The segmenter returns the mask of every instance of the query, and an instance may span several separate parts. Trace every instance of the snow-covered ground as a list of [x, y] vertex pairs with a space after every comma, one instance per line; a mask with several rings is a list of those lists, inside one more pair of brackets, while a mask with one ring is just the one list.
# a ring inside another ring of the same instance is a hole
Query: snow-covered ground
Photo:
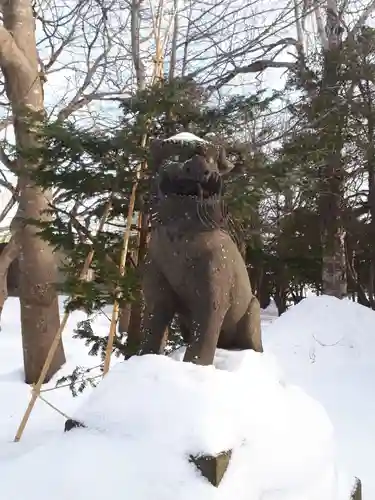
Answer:
[[[196, 367], [164, 358], [152, 356], [123, 363], [114, 360], [111, 372], [95, 391], [89, 389], [75, 399], [67, 387], [44, 393], [47, 399], [65, 413], [83, 419], [90, 429], [63, 434], [64, 418], [41, 401], [37, 402], [21, 442], [13, 443], [13, 438], [30, 396], [29, 388], [22, 383], [22, 356], [18, 301], [9, 298], [5, 306], [0, 337], [0, 465], [1, 499], [53, 500], [98, 499], [105, 495], [112, 500], [130, 496], [135, 500], [145, 500], [151, 495], [157, 500], [181, 499], [264, 500], [345, 500], [349, 498], [348, 485], [355, 474], [362, 479], [364, 500], [375, 493], [375, 480], [370, 470], [375, 442], [374, 400], [372, 386], [375, 374], [374, 347], [375, 313], [355, 304], [326, 297], [307, 299], [278, 319], [272, 306], [263, 314], [265, 354], [217, 352], [215, 367]], [[217, 451], [232, 446], [236, 451], [219, 490], [205, 482], [185, 459], [185, 453]], [[68, 363], [57, 377], [70, 373], [75, 366], [96, 366], [99, 360], [89, 356], [83, 342], [72, 338], [72, 330], [84, 314], [75, 312], [70, 319], [64, 339]], [[109, 320], [104, 314], [96, 319], [95, 331], [104, 335], [108, 332]]]
[[323, 296], [308, 298], [266, 327], [267, 348], [275, 354], [288, 382], [297, 384], [313, 397], [322, 403], [332, 420], [337, 438], [338, 450], [341, 465], [362, 480], [364, 500], [375, 497], [375, 478], [372, 466], [375, 458], [375, 312], [349, 300], [341, 301], [332, 297]]
[[[30, 398], [30, 388], [23, 383], [23, 368], [22, 348], [20, 332], [20, 315], [18, 299], [10, 298], [6, 301], [2, 316], [0, 338], [0, 466], [11, 457], [16, 457], [33, 448], [40, 443], [44, 442], [58, 433], [64, 428], [65, 419], [43, 402], [38, 400], [35, 406], [21, 442], [14, 444], [13, 439], [21, 418], [25, 411]], [[75, 366], [96, 367], [100, 361], [96, 358], [88, 355], [88, 350], [82, 341], [73, 338], [73, 331], [78, 322], [86, 319], [86, 314], [79, 312], [75, 312], [70, 317], [65, 331], [63, 335], [67, 363], [50, 384], [43, 385], [43, 390], [55, 387], [55, 382], [63, 376], [71, 374]], [[86, 399], [91, 392], [92, 388], [87, 388], [82, 395], [73, 398], [68, 387], [65, 387], [43, 393], [43, 396], [60, 410], [70, 416]], [[94, 324], [96, 333], [106, 335], [109, 329], [111, 310], [107, 311], [107, 316], [103, 314], [97, 317]], [[114, 357], [113, 365], [119, 361]], [[63, 299], [60, 303], [63, 312]], [[98, 374], [94, 369], [92, 375]]]

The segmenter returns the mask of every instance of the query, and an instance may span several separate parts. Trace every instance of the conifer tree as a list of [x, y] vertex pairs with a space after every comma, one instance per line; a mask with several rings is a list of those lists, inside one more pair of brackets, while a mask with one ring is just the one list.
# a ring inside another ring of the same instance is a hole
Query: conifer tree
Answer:
[[[207, 137], [226, 146], [228, 153], [237, 166], [238, 173], [228, 181], [226, 198], [230, 206], [234, 222], [242, 223], [244, 239], [248, 245], [254, 238], [254, 233], [248, 230], [254, 224], [256, 207], [262, 195], [265, 158], [256, 157], [247, 145], [238, 140], [236, 124], [240, 122], [244, 109], [250, 111], [255, 106], [268, 106], [270, 99], [264, 100], [261, 95], [247, 98], [231, 98], [221, 107], [212, 106], [204, 90], [191, 80], [177, 79], [172, 82], [160, 83], [141, 91], [121, 104], [123, 116], [116, 129], [109, 131], [95, 132], [78, 129], [74, 125], [47, 124], [44, 130], [45, 144], [43, 163], [35, 176], [35, 181], [45, 189], [53, 188], [57, 193], [50, 207], [51, 223], [40, 226], [41, 234], [57, 249], [67, 255], [63, 270], [66, 276], [61, 291], [70, 296], [67, 307], [71, 309], [83, 308], [89, 313], [89, 319], [78, 326], [75, 333], [77, 337], [83, 339], [90, 348], [91, 355], [104, 354], [107, 338], [98, 336], [93, 330], [91, 318], [108, 304], [112, 304], [116, 295], [120, 293], [120, 306], [140, 300], [139, 287], [141, 267], [129, 254], [125, 277], [120, 277], [118, 265], [130, 195], [137, 165], [143, 162], [150, 163], [148, 144], [141, 146], [141, 139], [145, 133], [149, 140], [156, 138], [163, 139], [182, 131], [189, 131], [201, 137]], [[152, 169], [148, 168], [143, 173], [138, 190], [135, 210], [139, 213], [145, 210], [153, 176]], [[86, 255], [90, 246], [95, 250], [92, 264], [93, 280], [82, 281], [79, 275]], [[123, 332], [117, 332], [113, 349], [117, 355], [125, 355], [130, 348], [128, 336]], [[108, 203], [111, 205], [104, 230], [95, 235], [95, 229]], [[179, 331], [173, 323], [168, 350], [179, 344]], [[134, 237], [131, 242], [131, 249], [136, 245], [137, 228], [134, 224]], [[78, 380], [75, 372], [72, 381]]]

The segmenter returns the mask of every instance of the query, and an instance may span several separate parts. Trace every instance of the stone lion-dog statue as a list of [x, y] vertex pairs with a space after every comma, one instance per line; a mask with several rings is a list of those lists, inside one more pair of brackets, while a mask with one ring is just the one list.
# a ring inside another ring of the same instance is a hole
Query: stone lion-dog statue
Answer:
[[[260, 306], [257, 298], [253, 295], [246, 265], [230, 232], [222, 198], [222, 177], [230, 172], [234, 165], [227, 160], [225, 151], [201, 140], [194, 144], [189, 143], [190, 153], [186, 154], [186, 148], [181, 148], [177, 141], [154, 141], [152, 148], [154, 160], [153, 164], [157, 174], [157, 182], [148, 253], [145, 265], [142, 284], [145, 302], [144, 341], [139, 354], [164, 353], [168, 327], [175, 315], [178, 315], [182, 333], [187, 346], [184, 361], [205, 365], [213, 363], [216, 348], [235, 350], [251, 349], [258, 352], [263, 352], [261, 333]], [[176, 154], [176, 149], [185, 151], [185, 155]], [[172, 155], [176, 161], [165, 160]]]

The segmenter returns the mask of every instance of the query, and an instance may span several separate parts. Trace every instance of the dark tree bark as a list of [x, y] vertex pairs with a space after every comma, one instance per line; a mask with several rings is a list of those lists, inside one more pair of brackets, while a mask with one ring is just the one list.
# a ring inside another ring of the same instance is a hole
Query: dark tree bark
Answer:
[[[328, 47], [324, 49], [324, 72], [321, 93], [321, 109], [325, 116], [321, 123], [321, 132], [323, 140], [322, 148], [325, 159], [320, 169], [320, 188], [319, 211], [321, 227], [321, 239], [323, 256], [322, 261], [322, 271], [323, 293], [340, 298], [347, 296], [347, 283], [345, 253], [345, 232], [342, 221], [342, 208], [344, 171], [342, 159], [343, 136], [342, 132], [344, 116], [338, 92], [339, 84], [339, 75], [341, 51], [341, 35], [342, 29], [335, 6], [327, 2], [327, 19], [326, 30], [328, 41]], [[327, 110], [332, 110], [328, 115]]]
[[[142, 324], [143, 309], [144, 307], [141, 286], [140, 286], [137, 293], [137, 299], [132, 304], [128, 331], [127, 346], [127, 351], [130, 353], [135, 353], [139, 348], [143, 339]], [[147, 250], [149, 227], [149, 215], [143, 212], [140, 215], [138, 228], [139, 232], [139, 243], [136, 264], [140, 270], [145, 258]]]

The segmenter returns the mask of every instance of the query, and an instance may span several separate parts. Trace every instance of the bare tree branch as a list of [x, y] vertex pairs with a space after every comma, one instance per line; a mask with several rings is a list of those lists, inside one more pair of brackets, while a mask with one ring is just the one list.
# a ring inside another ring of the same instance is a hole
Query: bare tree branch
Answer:
[[351, 31], [351, 34], [353, 37], [366, 22], [371, 13], [375, 10], [375, 0], [372, 0], [364, 9], [362, 13], [359, 17], [357, 21]]
[[17, 202], [17, 198], [14, 196], [12, 196], [12, 197], [8, 202], [0, 214], [0, 223], [4, 221]]
[[218, 80], [216, 84], [210, 87], [210, 89], [215, 90], [219, 89], [235, 78], [238, 74], [255, 73], [260, 72], [266, 69], [271, 68], [277, 68], [292, 69], [297, 67], [295, 62], [264, 60], [260, 60], [254, 62], [249, 65], [235, 69], [230, 72], [224, 77]]

